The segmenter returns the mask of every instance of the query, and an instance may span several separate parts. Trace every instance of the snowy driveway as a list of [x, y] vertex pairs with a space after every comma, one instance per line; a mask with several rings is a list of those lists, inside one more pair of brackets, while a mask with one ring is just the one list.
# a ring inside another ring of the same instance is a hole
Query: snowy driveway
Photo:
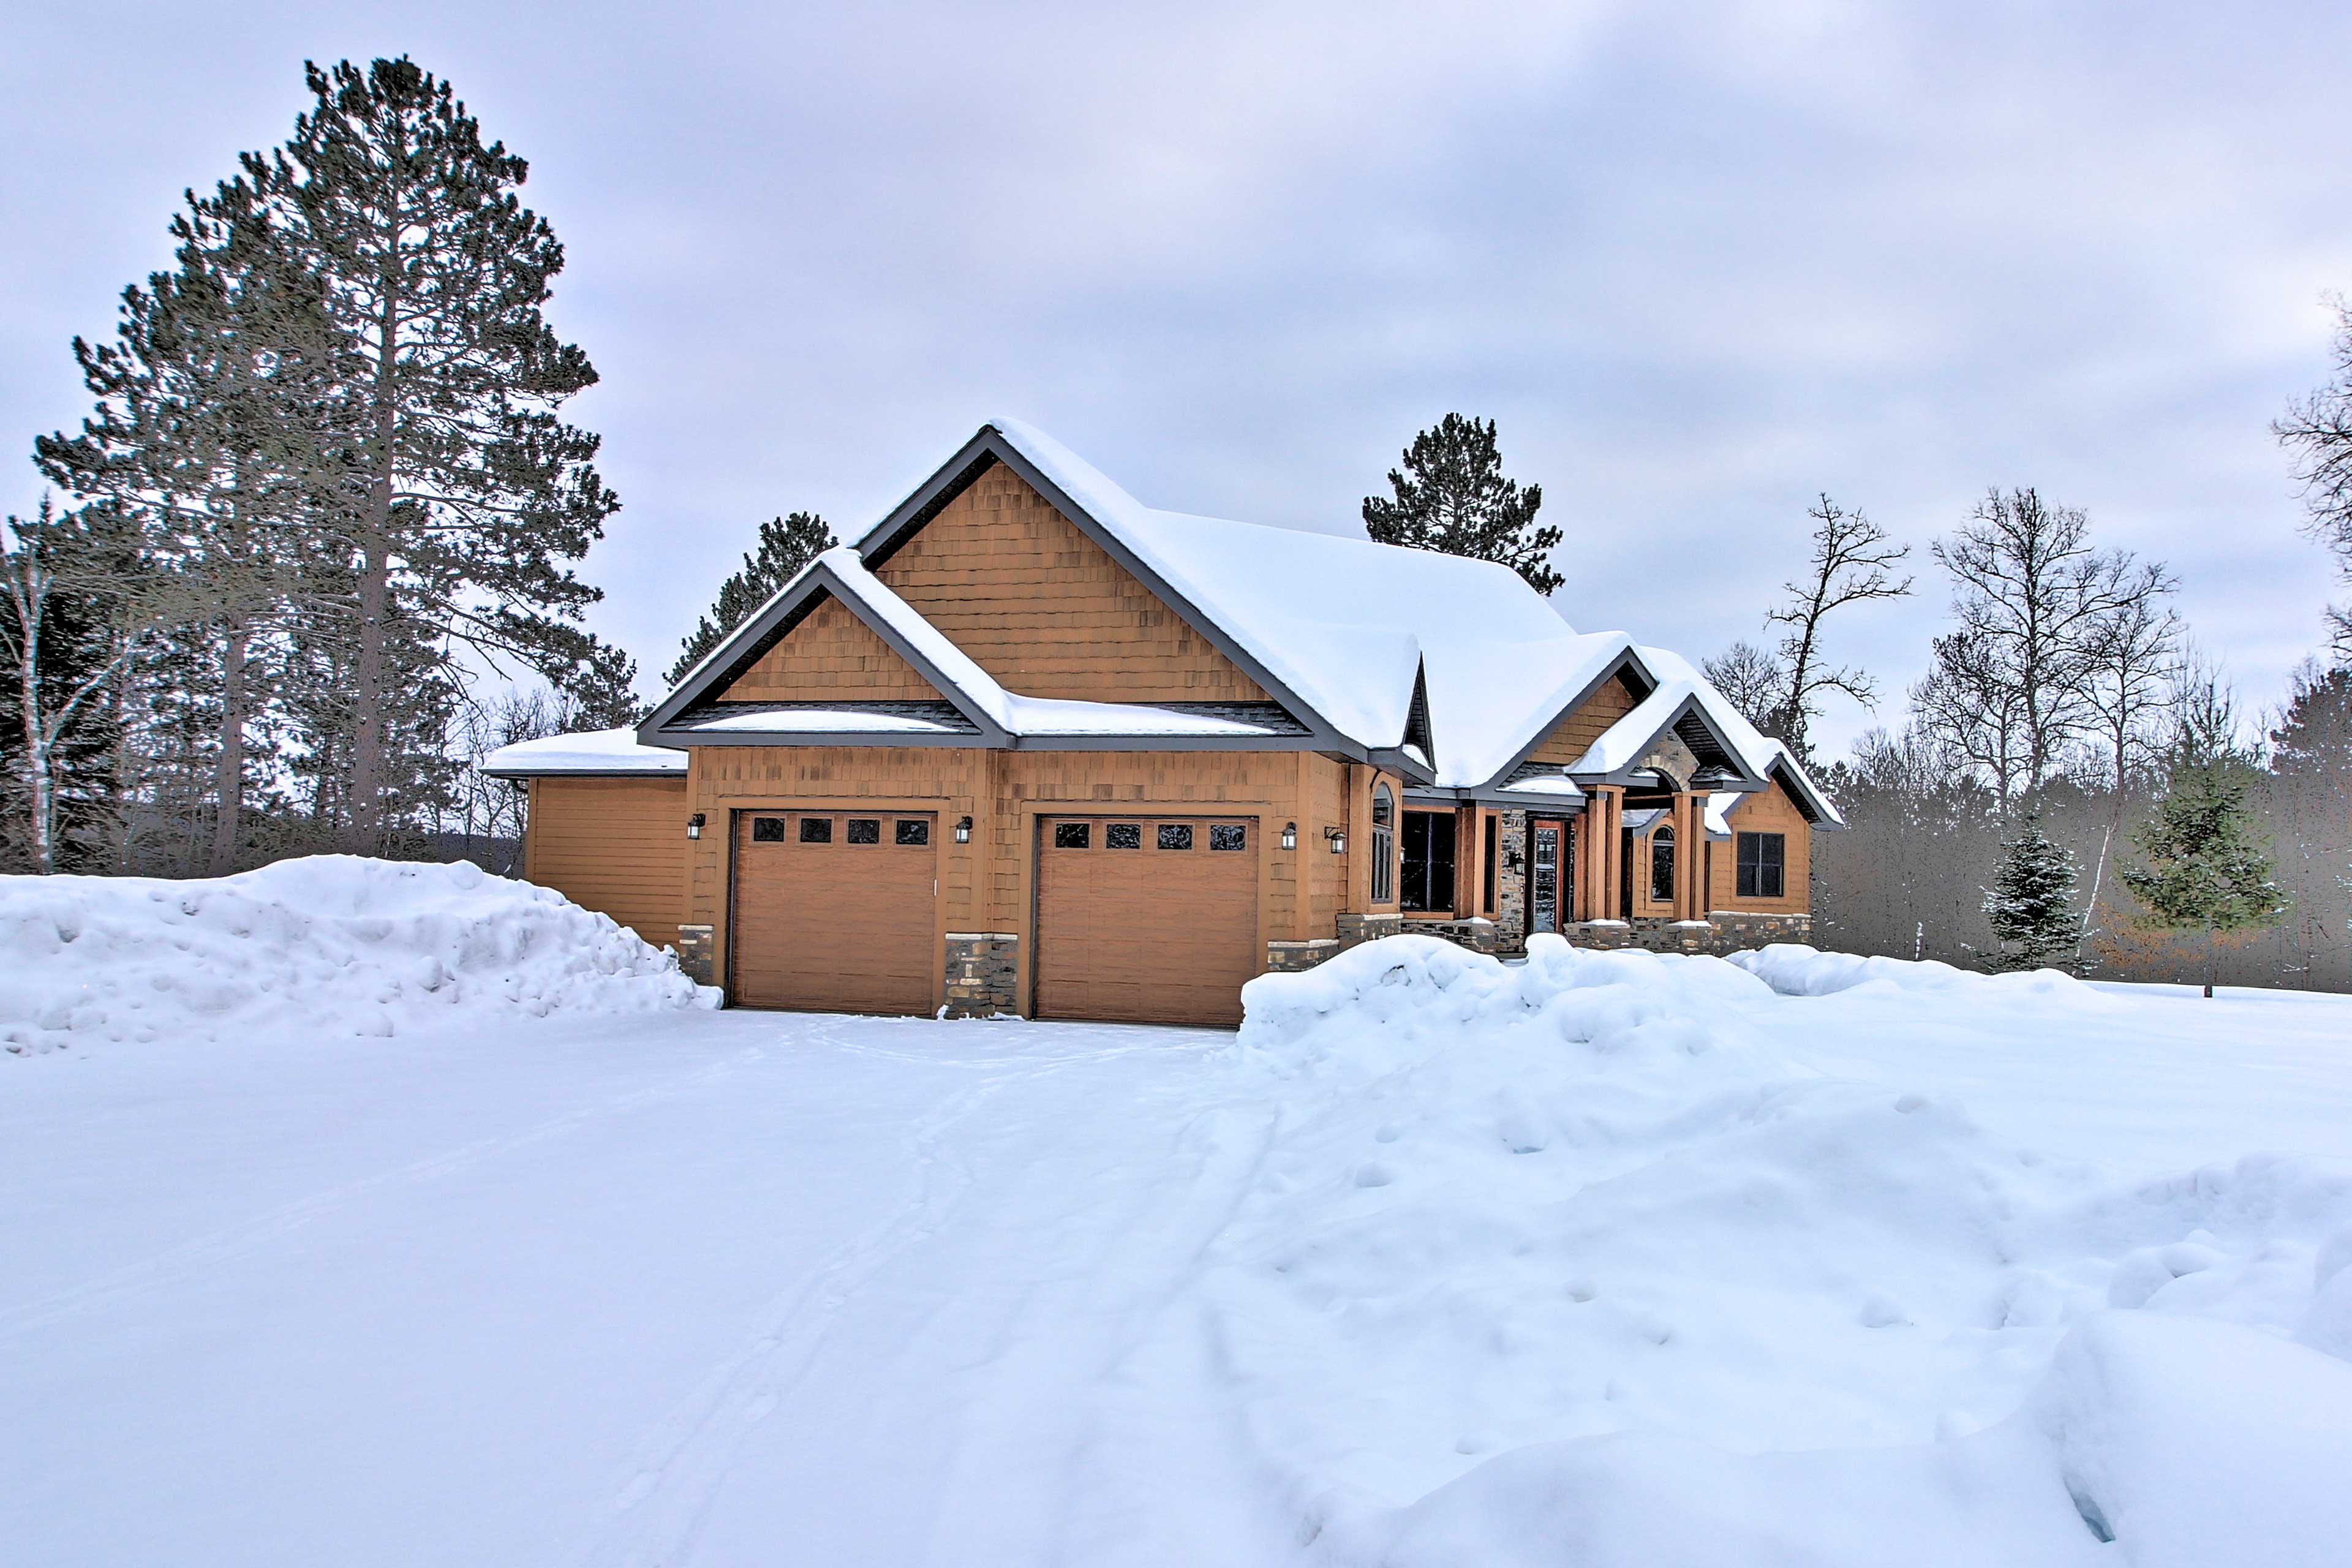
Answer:
[[[2104, 1306], [2135, 1257], [2210, 1256], [2211, 1314], [2249, 1320], [2292, 1284], [2302, 1313], [2352, 1138], [2352, 1007], [2338, 999], [2137, 995], [2049, 1017], [2032, 996], [1965, 1006], [1871, 989], [1721, 1005], [1755, 1062], [1711, 1089], [1660, 1114], [1609, 1084], [1554, 1094], [1511, 1063], [1508, 1083], [1461, 1078], [1475, 1053], [1381, 1059], [1329, 1083], [1311, 1065], [1272, 1074], [1203, 1031], [678, 1013], [607, 1024], [530, 1020], [482, 1034], [129, 1043], [0, 1064], [0, 1560], [45, 1564], [1273, 1563], [1346, 1552], [1373, 1520], [1523, 1444], [1612, 1430], [1668, 1432], [1729, 1450], [1927, 1442], [2001, 1419], [2047, 1364], [2072, 1293]], [[2155, 1201], [2147, 1188], [2259, 1152], [2282, 1157], [2281, 1198]], [[1837, 1206], [1854, 1185], [1894, 1194], [1869, 1213]], [[2070, 1540], [2095, 1544], [2057, 1494]]]

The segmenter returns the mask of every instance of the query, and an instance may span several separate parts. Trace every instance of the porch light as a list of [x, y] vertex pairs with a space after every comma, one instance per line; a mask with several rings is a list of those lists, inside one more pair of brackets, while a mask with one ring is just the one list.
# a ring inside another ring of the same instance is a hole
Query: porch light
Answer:
[[1330, 852], [1336, 855], [1344, 853], [1346, 849], [1346, 835], [1341, 829], [1335, 827], [1326, 827], [1325, 834]]
[[972, 818], [968, 815], [963, 816], [954, 825], [953, 831], [954, 841], [959, 844], [964, 844], [970, 841], [972, 826]]
[[1280, 845], [1285, 851], [1296, 850], [1297, 838], [1296, 821], [1286, 823], [1281, 832]]
[[698, 811], [689, 816], [687, 826], [687, 837], [690, 839], [699, 839], [706, 819], [706, 815]]

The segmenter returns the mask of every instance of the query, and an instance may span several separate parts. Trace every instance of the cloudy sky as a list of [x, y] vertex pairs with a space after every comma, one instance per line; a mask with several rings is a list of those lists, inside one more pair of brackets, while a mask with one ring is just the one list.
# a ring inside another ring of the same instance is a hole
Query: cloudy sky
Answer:
[[[1822, 489], [1920, 547], [1960, 522], [1987, 486], [2029, 485], [2090, 512], [2098, 538], [2171, 563], [2197, 634], [2259, 704], [2317, 642], [2331, 584], [2267, 422], [2326, 374], [2330, 290], [2352, 290], [2352, 174], [2344, 130], [2352, 5], [1851, 5], [1168, 6], [1143, 21], [1115, 6], [541, 5], [468, 4], [23, 7], [1, 55], [0, 425], [20, 447], [84, 412], [68, 340], [110, 331], [118, 289], [169, 259], [164, 225], [183, 192], [284, 137], [305, 101], [300, 62], [405, 52], [452, 80], [488, 131], [533, 163], [525, 198], [551, 219], [571, 256], [550, 314], [604, 374], [572, 413], [604, 437], [604, 469], [625, 504], [584, 569], [609, 595], [593, 620], [656, 673], [765, 516], [814, 508], [847, 534], [882, 512], [989, 416], [1015, 415], [1051, 430], [1151, 504], [1301, 528], [1347, 531], [1412, 432], [1453, 409], [1497, 418], [1510, 470], [1545, 487], [1544, 519], [1566, 528], [1569, 618], [1704, 654], [1748, 635], [1802, 550], [1807, 502]], [[1945, 587], [1924, 558], [1915, 603], [1853, 614], [1832, 649], [1877, 673], [1896, 713], [1945, 611]], [[0, 502], [21, 511], [39, 496], [28, 463], [0, 485]], [[1869, 721], [1832, 714], [1832, 740]]]

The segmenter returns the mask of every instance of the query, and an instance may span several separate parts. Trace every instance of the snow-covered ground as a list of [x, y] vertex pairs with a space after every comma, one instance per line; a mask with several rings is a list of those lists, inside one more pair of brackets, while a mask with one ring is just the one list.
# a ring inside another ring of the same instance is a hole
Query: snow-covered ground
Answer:
[[2336, 1564], [2352, 1542], [2352, 998], [2002, 980], [1778, 950], [1739, 966], [1542, 948], [1522, 967], [1406, 938], [1254, 985], [1243, 1033], [723, 1014], [609, 923], [497, 879], [316, 862], [214, 884], [0, 883], [0, 1562], [53, 1564], [768, 1563]]

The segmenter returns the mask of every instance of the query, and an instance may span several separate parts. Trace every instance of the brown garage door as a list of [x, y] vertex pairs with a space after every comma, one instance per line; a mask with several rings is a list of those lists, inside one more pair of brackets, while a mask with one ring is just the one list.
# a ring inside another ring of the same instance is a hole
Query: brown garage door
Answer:
[[1234, 1026], [1241, 1019], [1240, 987], [1261, 969], [1257, 921], [1257, 827], [1254, 822], [1204, 817], [1141, 815], [1041, 818], [1038, 846], [1035, 1000], [1040, 1017]]
[[938, 854], [933, 816], [913, 813], [819, 813], [740, 811], [736, 816], [730, 997], [740, 1005], [876, 1014], [919, 1015], [932, 1011], [940, 977], [936, 921]]

